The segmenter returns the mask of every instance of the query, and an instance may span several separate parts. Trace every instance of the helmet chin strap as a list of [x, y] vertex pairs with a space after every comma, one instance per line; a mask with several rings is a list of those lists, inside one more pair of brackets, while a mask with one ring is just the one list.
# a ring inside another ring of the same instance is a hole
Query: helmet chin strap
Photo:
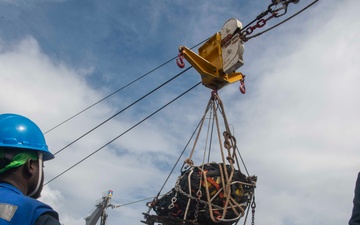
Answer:
[[37, 185], [36, 187], [31, 194], [27, 195], [30, 197], [34, 196], [37, 192], [38, 191], [42, 181], [43, 171], [42, 164], [43, 166], [43, 154], [39, 152], [38, 155], [39, 171], [39, 173]]

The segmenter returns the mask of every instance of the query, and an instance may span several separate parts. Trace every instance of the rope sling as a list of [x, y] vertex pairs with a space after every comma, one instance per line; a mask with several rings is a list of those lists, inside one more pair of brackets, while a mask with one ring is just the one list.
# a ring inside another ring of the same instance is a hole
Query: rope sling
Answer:
[[[149, 209], [148, 213], [144, 213], [146, 221], [141, 222], [151, 225], [157, 224], [170, 225], [184, 224], [203, 225], [228, 225], [236, 223], [249, 211], [251, 205], [254, 211], [254, 190], [256, 186], [257, 177], [243, 174], [240, 169], [240, 163], [244, 161], [239, 159], [238, 151], [235, 138], [231, 133], [222, 102], [216, 91], [213, 91], [197, 131], [196, 137], [189, 157], [185, 160], [181, 170], [181, 174], [177, 179], [174, 188], [160, 198], [156, 197], [152, 202], [148, 204]], [[206, 119], [209, 123], [202, 162], [198, 167], [194, 164], [193, 159]], [[217, 133], [221, 163], [210, 162], [210, 152], [213, 133]], [[156, 215], [150, 215], [151, 210], [155, 211]], [[224, 126], [222, 134], [220, 123]], [[222, 122], [219, 117], [223, 118]]]

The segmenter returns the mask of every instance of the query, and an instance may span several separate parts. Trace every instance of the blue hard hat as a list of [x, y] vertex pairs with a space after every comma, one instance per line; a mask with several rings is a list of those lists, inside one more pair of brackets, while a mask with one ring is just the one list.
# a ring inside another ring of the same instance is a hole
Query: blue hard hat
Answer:
[[19, 148], [23, 149], [28, 150], [40, 151], [43, 155], [43, 160], [49, 160], [54, 158], [54, 155], [49, 151], [43, 134], [39, 127], [33, 122], [29, 119], [23, 116], [15, 114], [10, 114], [0, 114], [0, 147]]

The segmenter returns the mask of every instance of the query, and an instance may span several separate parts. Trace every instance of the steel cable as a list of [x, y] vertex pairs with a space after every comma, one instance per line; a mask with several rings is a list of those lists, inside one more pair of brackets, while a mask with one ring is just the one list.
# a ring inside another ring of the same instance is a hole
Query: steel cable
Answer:
[[[176, 56], [158, 66], [144, 74], [130, 82], [120, 88], [116, 90], [99, 100], [87, 107], [77, 113], [73, 115], [56, 125], [51, 128], [45, 132], [44, 131], [44, 135], [48, 133], [62, 125], [69, 121], [78, 116], [84, 112], [95, 106], [101, 102], [105, 100], [124, 89], [129, 86], [135, 83], [143, 78], [159, 69], [169, 63], [175, 60], [178, 56]], [[191, 49], [192, 49], [198, 46], [208, 40], [209, 39], [207, 39], [203, 41], [190, 48]]]
[[181, 72], [176, 75], [170, 79], [160, 85], [146, 94], [135, 101], [126, 107], [121, 110], [102, 122], [88, 131], [65, 146], [61, 149], [54, 153], [54, 155], [56, 155], [73, 144], [87, 135], [98, 128], [112, 119], [123, 112], [131, 107], [143, 99], [156, 91], [165, 85], [181, 75], [193, 67], [188, 67], [188, 68]]
[[108, 142], [96, 150], [79, 161], [73, 165], [56, 176], [44, 184], [45, 185], [46, 185], [58, 178], [78, 165], [84, 161], [89, 158], [93, 155], [101, 150], [122, 136], [148, 119], [160, 111], [165, 108], [178, 99], [184, 95], [189, 92], [196, 87], [202, 83], [200, 82], [199, 82], [184, 92], [167, 103], [137, 123], [125, 131]]

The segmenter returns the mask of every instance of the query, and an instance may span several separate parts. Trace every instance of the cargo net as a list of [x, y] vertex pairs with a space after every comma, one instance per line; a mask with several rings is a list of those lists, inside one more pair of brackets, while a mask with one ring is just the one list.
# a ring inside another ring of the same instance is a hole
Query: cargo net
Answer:
[[[157, 224], [170, 225], [229, 225], [237, 223], [245, 215], [247, 216], [250, 208], [252, 208], [252, 223], [254, 222], [255, 200], [254, 192], [256, 185], [257, 177], [243, 174], [240, 170], [240, 163], [237, 154], [236, 140], [230, 133], [223, 106], [217, 94], [213, 92], [212, 96], [206, 109], [201, 125], [199, 126], [198, 133], [196, 140], [189, 158], [185, 160], [181, 174], [177, 179], [174, 187], [167, 193], [159, 198], [159, 194], [152, 202], [148, 203], [149, 211], [143, 214], [146, 220], [141, 222], [151, 225]], [[198, 137], [205, 118], [209, 110], [213, 113], [216, 126], [219, 134], [219, 124], [216, 112], [219, 110], [222, 114], [224, 121], [226, 131], [223, 132], [224, 144], [220, 144], [221, 159], [224, 161], [220, 163], [210, 162], [204, 163], [199, 166], [194, 166], [192, 158]], [[157, 214], [155, 215], [150, 214], [151, 209]], [[245, 168], [248, 175], [246, 167]]]

